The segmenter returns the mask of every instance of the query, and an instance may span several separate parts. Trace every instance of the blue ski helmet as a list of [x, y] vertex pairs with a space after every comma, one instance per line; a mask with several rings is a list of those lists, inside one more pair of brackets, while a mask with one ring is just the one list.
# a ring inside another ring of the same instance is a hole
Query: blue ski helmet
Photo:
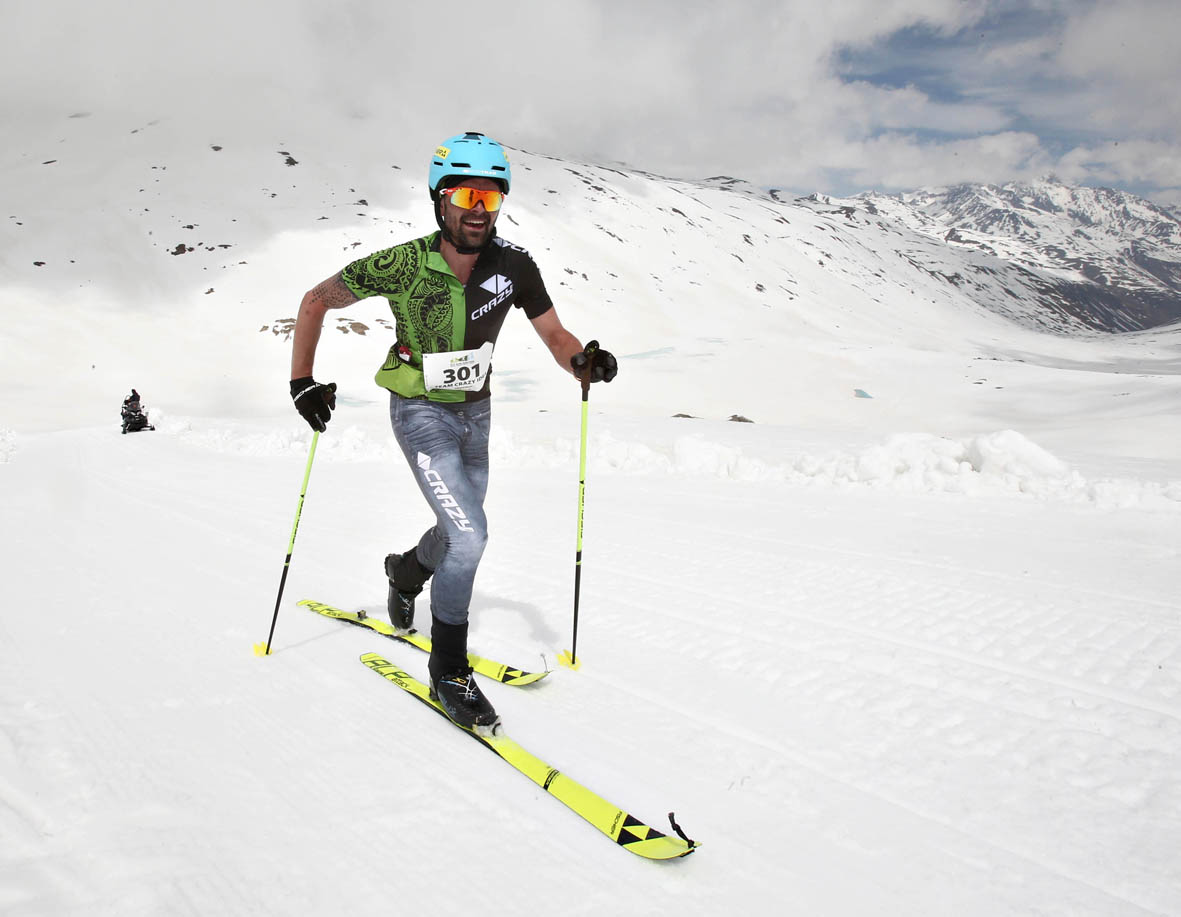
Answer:
[[445, 140], [435, 151], [429, 171], [429, 187], [432, 200], [437, 200], [439, 190], [445, 186], [444, 178], [488, 177], [497, 181], [506, 195], [510, 191], [511, 171], [505, 151], [499, 143], [478, 132], [467, 132]]

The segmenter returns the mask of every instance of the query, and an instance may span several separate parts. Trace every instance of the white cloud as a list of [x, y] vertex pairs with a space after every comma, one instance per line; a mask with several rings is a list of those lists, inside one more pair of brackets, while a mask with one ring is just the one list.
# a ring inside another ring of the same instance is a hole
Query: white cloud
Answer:
[[1171, 211], [1174, 216], [1181, 220], [1181, 187], [1174, 187], [1154, 192], [1148, 195], [1149, 199], [1158, 205]]
[[1176, 48], [1181, 29], [1181, 5], [1173, 0], [1130, 0], [1116, 5], [1103, 5], [1067, 24], [1055, 61], [1062, 73], [1081, 80], [1080, 96], [1088, 102], [1088, 124], [1119, 137], [1131, 133], [1149, 133], [1177, 140], [1181, 115], [1181, 57]]
[[1181, 71], [1181, 61], [1177, 54], [1177, 39], [1181, 32], [1181, 6], [1173, 0], [1123, 0], [1119, 3], [1099, 4], [1070, 19], [1064, 29], [1057, 62], [1066, 71], [1080, 76], [1113, 79], [1123, 83], [1141, 84], [1145, 81], [1172, 80], [1174, 90]]
[[949, 185], [962, 181], [967, 173], [976, 181], [999, 183], [1020, 178], [1031, 178], [1049, 171], [1053, 164], [1034, 135], [1017, 132], [1003, 132], [975, 138], [937, 142], [921, 141], [909, 135], [893, 134], [851, 144], [836, 152], [836, 160], [850, 171], [852, 185], [866, 189], [891, 189]]
[[[1117, 5], [1059, 0], [850, 0], [829, 4], [756, 0], [731, 4], [587, 0], [504, 2], [494, 8], [462, 0], [445, 6], [348, 0], [329, 6], [313, 0], [208, 0], [196, 6], [162, 6], [148, 0], [6, 0], [4, 17], [10, 41], [0, 65], [0, 100], [9, 123], [50, 122], [83, 110], [136, 123], [161, 118], [213, 136], [221, 126], [270, 144], [292, 138], [346, 155], [412, 156], [458, 130], [481, 129], [513, 145], [569, 157], [622, 162], [686, 178], [723, 173], [797, 190], [855, 191], [842, 181], [887, 188], [916, 175], [941, 175], [950, 180], [995, 179], [999, 169], [1056, 165], [1050, 151], [1080, 146], [1060, 167], [1083, 179], [1114, 172], [1112, 163], [1091, 172], [1089, 152], [1108, 141], [1159, 143], [1162, 156], [1119, 157], [1128, 181], [1173, 185], [1168, 157], [1179, 148], [1178, 57], [1171, 47], [1181, 5], [1143, 0]], [[926, 74], [902, 84], [847, 78], [839, 67], [843, 51], [871, 51], [897, 35], [930, 35]], [[1053, 29], [1012, 28], [1022, 15], [1036, 15]], [[1096, 132], [1063, 144], [1064, 132]]]
[[1158, 141], [1134, 140], [1091, 146], [1082, 146], [1074, 148], [1060, 159], [1055, 169], [1062, 177], [1077, 180], [1090, 180], [1117, 186], [1133, 185], [1143, 181], [1143, 176], [1152, 175], [1155, 182], [1167, 186], [1181, 186], [1181, 162], [1175, 145]]

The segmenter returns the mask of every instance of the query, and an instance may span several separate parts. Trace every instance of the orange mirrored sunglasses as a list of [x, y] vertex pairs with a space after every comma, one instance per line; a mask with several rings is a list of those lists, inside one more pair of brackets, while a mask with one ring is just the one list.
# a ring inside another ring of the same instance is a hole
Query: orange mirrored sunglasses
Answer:
[[484, 209], [488, 212], [494, 212], [499, 210], [502, 204], [504, 196], [502, 192], [495, 190], [483, 190], [467, 187], [458, 187], [442, 190], [441, 194], [449, 196], [451, 201], [454, 205], [463, 209], [473, 209], [478, 202], [483, 203]]

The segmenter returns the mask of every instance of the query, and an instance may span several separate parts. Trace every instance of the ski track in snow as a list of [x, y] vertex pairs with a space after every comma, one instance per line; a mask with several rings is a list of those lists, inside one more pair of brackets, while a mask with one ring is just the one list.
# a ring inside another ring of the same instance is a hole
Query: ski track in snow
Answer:
[[[28, 484], [11, 505], [32, 532], [44, 482], [82, 474], [53, 498], [74, 508], [51, 550], [32, 541], [11, 546], [15, 563], [44, 573], [26, 580], [18, 603], [38, 610], [6, 618], [0, 820], [9, 844], [0, 871], [24, 863], [2, 898], [14, 913], [276, 912], [259, 880], [284, 878], [283, 899], [319, 913], [381, 893], [390, 874], [360, 866], [384, 854], [380, 838], [414, 838], [416, 864], [509, 831], [521, 850], [495, 862], [502, 879], [558, 893], [537, 871], [554, 869], [578, 914], [606, 906], [596, 869], [614, 873], [683, 912], [715, 913], [736, 901], [772, 900], [788, 884], [809, 912], [867, 912], [883, 895], [908, 913], [1171, 913], [1181, 896], [1167, 853], [1181, 843], [1181, 630], [1173, 615], [1178, 515], [1171, 509], [1107, 509], [998, 494], [915, 493], [597, 470], [589, 480], [579, 675], [561, 669], [535, 689], [491, 689], [513, 736], [539, 755], [657, 826], [668, 807], [705, 847], [682, 865], [634, 863], [489, 755], [364, 670], [356, 656], [370, 649], [422, 671], [425, 656], [294, 607], [302, 594], [380, 613], [387, 510], [403, 507], [404, 484], [389, 483], [390, 462], [328, 454], [313, 476], [272, 660], [249, 657], [249, 643], [264, 636], [300, 461], [167, 435], [131, 441], [85, 432], [28, 438], [8, 470]], [[526, 667], [567, 647], [572, 521], [552, 508], [572, 501], [570, 474], [501, 458], [495, 469], [489, 511], [498, 524], [478, 582], [472, 645]], [[95, 600], [34, 586], [47, 575], [70, 578]], [[1124, 558], [1128, 572], [1111, 578], [1110, 557], [1154, 545], [1158, 553]], [[392, 498], [367, 512], [355, 501], [384, 487]], [[527, 582], [519, 578], [522, 546], [534, 555]], [[143, 580], [129, 591], [124, 570]]]
[[[12, 913], [273, 913], [276, 904], [261, 885], [281, 859], [296, 866], [281, 898], [320, 913], [382, 891], [389, 877], [361, 869], [387, 838], [413, 837], [416, 862], [453, 856], [456, 843], [491, 844], [506, 829], [520, 849], [485, 868], [553, 896], [560, 884], [537, 876], [542, 866], [564, 876], [573, 914], [604, 907], [601, 869], [690, 914], [774, 899], [787, 884], [809, 912], [864, 913], [883, 897], [907, 913], [1177, 913], [1181, 884], [1165, 853], [1181, 843], [1181, 631], [1174, 614], [1179, 516], [1167, 500], [1122, 509], [1007, 490], [955, 493], [660, 473], [600, 464], [588, 481], [580, 674], [559, 670], [533, 690], [492, 689], [514, 737], [545, 759], [658, 827], [668, 808], [705, 847], [681, 865], [634, 863], [477, 746], [375, 679], [355, 659], [372, 648], [421, 672], [425, 656], [296, 608], [303, 596], [381, 612], [380, 556], [411, 537], [399, 517], [408, 489], [370, 449], [326, 449], [313, 476], [271, 660], [250, 657], [249, 644], [264, 637], [302, 458], [279, 437], [264, 447], [223, 434], [111, 440], [108, 430], [22, 437], [8, 465], [12, 517], [33, 533], [45, 503], [70, 509], [52, 535], [9, 544], [14, 565], [36, 573], [22, 580], [15, 603], [37, 611], [4, 619], [0, 822], [10, 842], [0, 869], [20, 879], [0, 886]], [[473, 647], [528, 667], [568, 647], [572, 525], [571, 473], [550, 467], [562, 444], [496, 459], [489, 511], [497, 523], [477, 588]], [[63, 577], [78, 582], [87, 600], [36, 585]], [[520, 578], [521, 550], [532, 554], [527, 581]]]
[[[1181, 712], [1176, 681], [1180, 629], [1162, 622], [1135, 626], [1088, 605], [1101, 596], [1060, 596], [1050, 608], [1017, 597], [941, 583], [919, 590], [916, 572], [860, 571], [844, 562], [800, 562], [798, 545], [775, 543], [752, 552], [744, 541], [742, 551], [720, 549], [711, 555], [711, 567], [740, 578], [746, 569], [765, 569], [781, 547], [784, 571], [763, 591], [743, 591], [742, 605], [761, 604], [779, 611], [763, 635], [721, 625], [705, 639], [677, 636], [678, 648], [728, 674], [761, 651], [775, 661], [746, 674], [746, 680], [768, 680], [776, 687], [770, 705], [805, 721], [785, 730], [785, 735], [818, 734], [836, 706], [843, 729], [851, 718], [861, 723], [839, 755], [818, 756], [809, 747], [770, 745], [780, 755], [952, 827], [952, 818], [931, 807], [933, 786], [913, 780], [922, 770], [924, 751], [945, 760], [949, 772], [962, 771], [957, 794], [984, 761], [995, 774], [986, 787], [998, 793], [1018, 774], [1044, 781], [1065, 778], [1066, 786], [1103, 799], [1108, 809], [1136, 813], [1151, 801], [1177, 795], [1170, 771], [1160, 766], [1181, 750]], [[1098, 883], [1093, 867], [1048, 854], [1054, 845], [1014, 844], [979, 812], [979, 835], [1065, 876], [1115, 891], [1127, 880], [1113, 875]], [[628, 577], [626, 595], [644, 595], [661, 609], [695, 608], [701, 599], [645, 577]], [[730, 714], [710, 724], [727, 735], [768, 746], [756, 722], [736, 731]], [[724, 592], [710, 601], [719, 618], [741, 617], [744, 608], [731, 608]], [[637, 565], [639, 569], [665, 569], [676, 554], [664, 554]], [[690, 557], [690, 542], [671, 536], [659, 542], [665, 548], [681, 546]], [[1129, 616], [1139, 602], [1130, 595], [1116, 605]], [[695, 615], [665, 612], [687, 627]], [[714, 542], [724, 544], [732, 532], [718, 531]], [[804, 713], [810, 706], [829, 714], [818, 718]], [[830, 663], [820, 672], [814, 667], [817, 657]], [[893, 766], [883, 774], [881, 753]], [[963, 831], [963, 813], [953, 824]]]

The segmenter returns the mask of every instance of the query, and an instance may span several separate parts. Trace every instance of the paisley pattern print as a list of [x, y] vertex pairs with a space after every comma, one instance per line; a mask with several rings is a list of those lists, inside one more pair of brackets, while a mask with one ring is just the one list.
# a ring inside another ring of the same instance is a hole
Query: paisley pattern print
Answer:
[[404, 292], [420, 269], [425, 258], [427, 250], [423, 240], [416, 240], [376, 253], [348, 265], [341, 274], [349, 286], [363, 289], [371, 295], [380, 295], [387, 292], [391, 293]]
[[412, 334], [422, 353], [441, 353], [452, 349], [455, 313], [447, 284], [441, 275], [429, 273], [421, 279], [412, 292], [408, 305], [408, 319], [412, 326]]
[[348, 265], [342, 272], [342, 280], [358, 295], [370, 296], [379, 295], [389, 300], [395, 316], [398, 341], [408, 346], [417, 354], [425, 352], [445, 352], [452, 349], [456, 316], [451, 295], [444, 276], [423, 269], [428, 250], [426, 239], [417, 239], [374, 254]]

